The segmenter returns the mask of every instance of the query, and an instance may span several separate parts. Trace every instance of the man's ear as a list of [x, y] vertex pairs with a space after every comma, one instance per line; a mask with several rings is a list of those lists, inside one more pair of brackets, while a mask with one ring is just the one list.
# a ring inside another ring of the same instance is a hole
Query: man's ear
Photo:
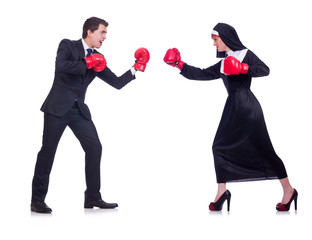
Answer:
[[90, 36], [92, 35], [92, 31], [90, 29], [87, 31], [87, 35]]

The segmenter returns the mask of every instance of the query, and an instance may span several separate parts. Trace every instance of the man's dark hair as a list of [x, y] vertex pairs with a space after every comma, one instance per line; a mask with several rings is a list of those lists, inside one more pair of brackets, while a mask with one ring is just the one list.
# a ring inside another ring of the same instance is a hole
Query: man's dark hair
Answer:
[[104, 20], [96, 17], [92, 17], [88, 19], [84, 22], [83, 29], [82, 37], [85, 38], [87, 37], [87, 34], [88, 30], [91, 30], [92, 33], [98, 29], [100, 24], [102, 24], [106, 27], [110, 24]]

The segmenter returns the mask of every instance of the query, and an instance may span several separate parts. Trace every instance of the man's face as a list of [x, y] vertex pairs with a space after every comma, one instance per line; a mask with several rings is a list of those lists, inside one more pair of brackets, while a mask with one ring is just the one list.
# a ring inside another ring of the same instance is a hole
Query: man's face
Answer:
[[92, 46], [89, 47], [94, 48], [99, 48], [101, 47], [103, 42], [106, 38], [107, 29], [106, 28], [104, 25], [100, 24], [98, 29], [96, 31], [92, 32], [90, 31], [92, 30], [88, 30], [88, 36], [90, 41], [89, 42]]

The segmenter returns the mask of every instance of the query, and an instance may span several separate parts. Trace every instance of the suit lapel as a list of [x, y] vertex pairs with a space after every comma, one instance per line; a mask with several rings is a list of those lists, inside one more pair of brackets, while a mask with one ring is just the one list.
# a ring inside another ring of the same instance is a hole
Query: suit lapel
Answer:
[[[76, 45], [78, 52], [79, 60], [82, 60], [85, 56], [85, 51], [83, 47], [82, 40], [81, 38], [80, 40], [78, 40], [76, 41]], [[84, 83], [86, 79], [90, 72], [91, 71], [87, 69], [85, 74], [82, 76], [82, 80]]]
[[[89, 84], [94, 78], [97, 74], [96, 72], [90, 69], [87, 69], [85, 75], [83, 77], [83, 82]], [[85, 56], [85, 51], [83, 47], [82, 40], [83, 39], [81, 39], [76, 42], [78, 51], [79, 53], [79, 59], [83, 59]], [[94, 53], [97, 51], [92, 52]]]
[[79, 54], [79, 58], [81, 59], [85, 57], [85, 51], [82, 44], [82, 39], [78, 40], [76, 42]]

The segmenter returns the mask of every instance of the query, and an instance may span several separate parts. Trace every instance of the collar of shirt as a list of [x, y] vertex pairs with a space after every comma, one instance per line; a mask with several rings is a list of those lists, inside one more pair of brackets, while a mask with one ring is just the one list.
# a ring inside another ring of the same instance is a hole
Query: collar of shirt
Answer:
[[[90, 47], [88, 47], [88, 46], [84, 40], [85, 39], [80, 39], [82, 40], [82, 44], [85, 52], [85, 56], [86, 56], [88, 52], [87, 53], [87, 49], [90, 49]], [[92, 48], [92, 51], [94, 51], [94, 48]]]

